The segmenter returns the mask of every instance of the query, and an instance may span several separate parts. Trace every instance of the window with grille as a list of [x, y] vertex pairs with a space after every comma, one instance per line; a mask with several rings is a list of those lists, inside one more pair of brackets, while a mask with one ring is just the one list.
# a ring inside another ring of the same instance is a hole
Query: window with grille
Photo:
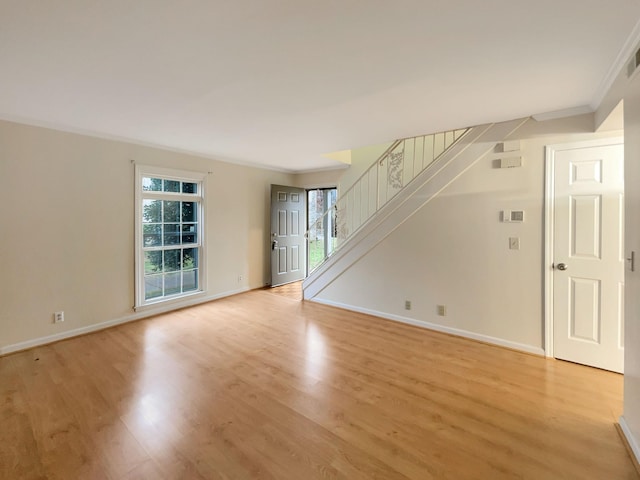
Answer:
[[203, 174], [147, 167], [136, 167], [136, 275], [137, 279], [136, 306], [146, 305], [197, 293], [202, 292], [203, 238]]

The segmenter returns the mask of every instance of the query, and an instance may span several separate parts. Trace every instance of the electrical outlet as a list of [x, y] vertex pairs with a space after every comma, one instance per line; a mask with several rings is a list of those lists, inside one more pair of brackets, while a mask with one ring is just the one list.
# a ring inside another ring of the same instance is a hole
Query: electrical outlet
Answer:
[[54, 323], [59, 323], [64, 322], [64, 311], [54, 312]]
[[411, 310], [411, 301], [409, 300], [405, 300], [405, 310]]
[[446, 305], [437, 305], [437, 312], [439, 316], [446, 316]]
[[243, 280], [243, 275], [238, 275], [238, 282], [242, 282]]

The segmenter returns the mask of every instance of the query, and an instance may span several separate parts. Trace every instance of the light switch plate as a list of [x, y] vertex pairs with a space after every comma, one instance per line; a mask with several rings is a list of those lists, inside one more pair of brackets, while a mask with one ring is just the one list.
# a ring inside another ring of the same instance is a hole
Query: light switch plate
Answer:
[[524, 210], [503, 210], [501, 216], [502, 222], [507, 223], [524, 223]]

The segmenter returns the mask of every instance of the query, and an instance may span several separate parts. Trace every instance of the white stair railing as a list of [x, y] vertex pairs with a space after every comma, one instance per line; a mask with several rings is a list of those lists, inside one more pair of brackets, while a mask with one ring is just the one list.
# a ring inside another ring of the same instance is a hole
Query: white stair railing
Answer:
[[309, 228], [306, 234], [308, 240], [309, 272], [314, 270], [336, 251], [376, 213], [414, 179], [465, 135], [470, 129], [460, 129], [397, 140], [356, 180], [352, 186], [339, 196], [334, 205], [325, 211]]

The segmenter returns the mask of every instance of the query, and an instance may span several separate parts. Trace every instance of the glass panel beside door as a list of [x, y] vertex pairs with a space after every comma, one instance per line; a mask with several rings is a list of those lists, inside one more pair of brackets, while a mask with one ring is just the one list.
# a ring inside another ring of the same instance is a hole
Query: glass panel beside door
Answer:
[[308, 238], [308, 272], [312, 271], [320, 265], [335, 249], [337, 233], [335, 218], [335, 212], [332, 210], [335, 204], [337, 196], [337, 188], [322, 188], [322, 189], [307, 190], [307, 202]]

